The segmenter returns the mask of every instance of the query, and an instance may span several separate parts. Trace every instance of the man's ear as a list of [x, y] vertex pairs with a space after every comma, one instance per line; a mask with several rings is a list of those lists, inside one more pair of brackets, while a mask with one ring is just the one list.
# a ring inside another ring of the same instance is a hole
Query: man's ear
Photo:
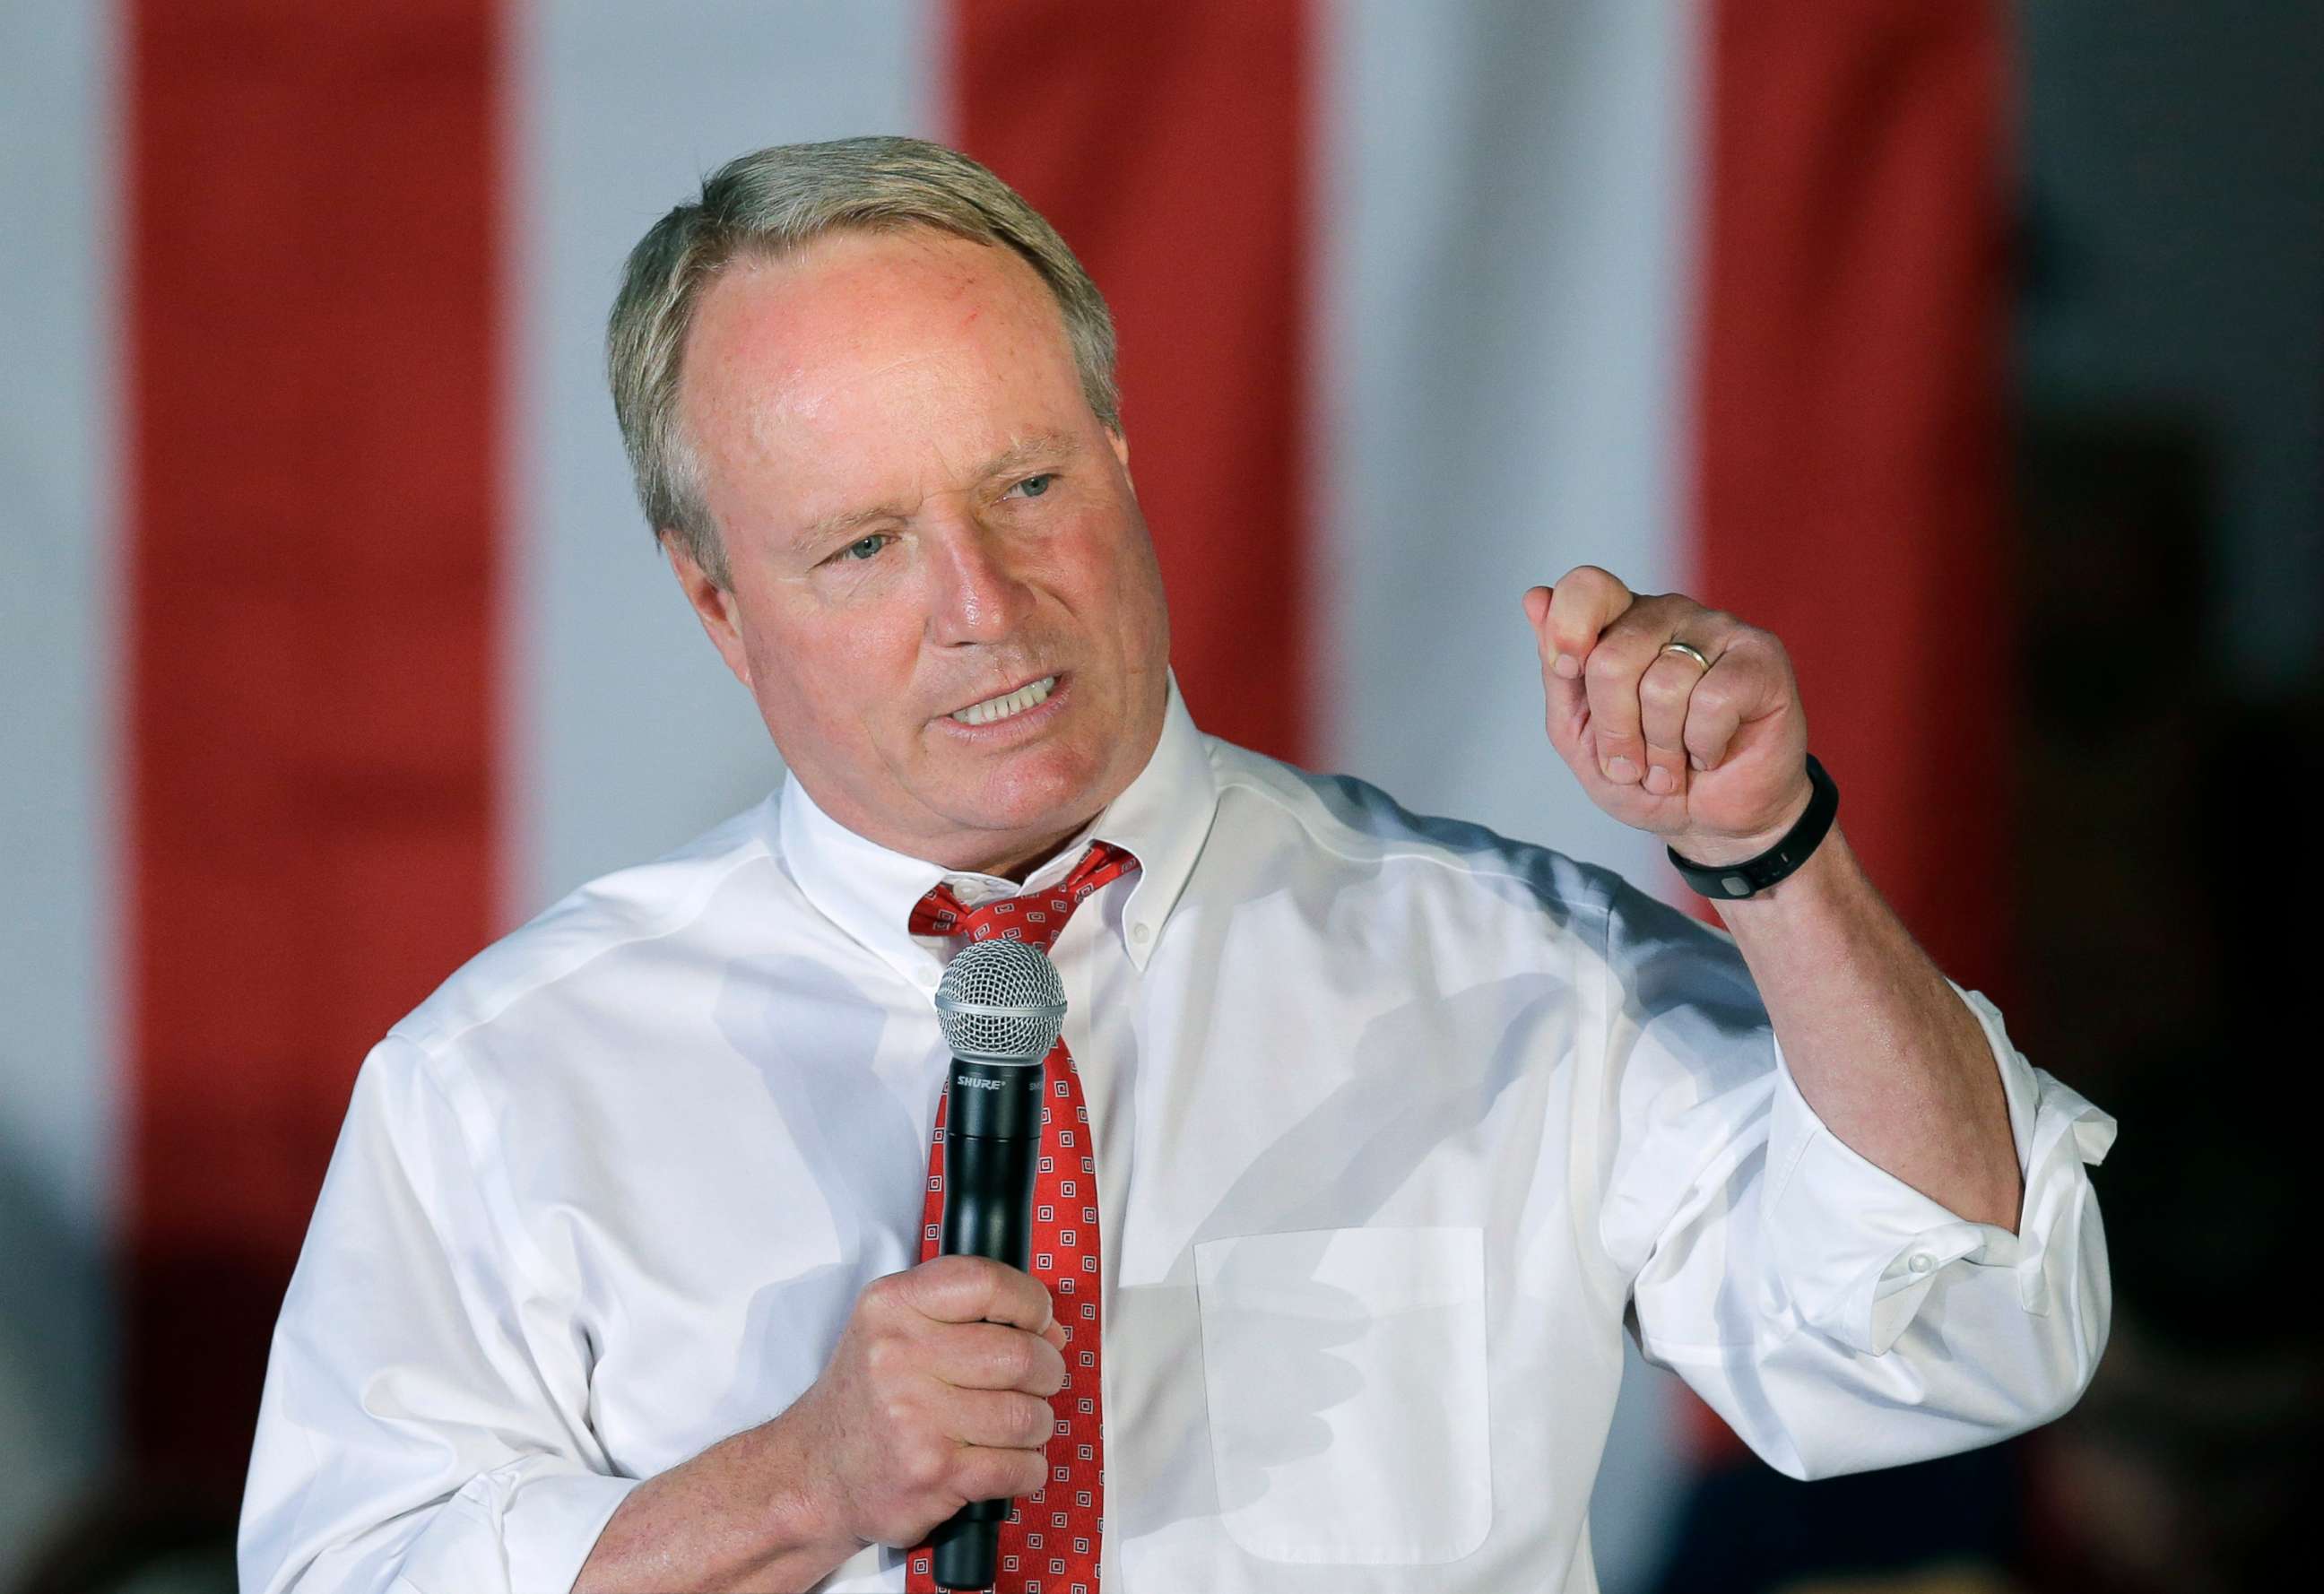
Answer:
[[[1125, 433], [1118, 427], [1107, 427], [1106, 430], [1112, 450], [1126, 478], [1130, 478], [1130, 448]], [[1131, 483], [1134, 492], [1134, 478]]]
[[731, 591], [718, 585], [693, 557], [680, 534], [665, 528], [659, 536], [662, 550], [703, 628], [731, 672], [746, 689], [752, 686], [748, 657], [740, 631], [734, 597]]

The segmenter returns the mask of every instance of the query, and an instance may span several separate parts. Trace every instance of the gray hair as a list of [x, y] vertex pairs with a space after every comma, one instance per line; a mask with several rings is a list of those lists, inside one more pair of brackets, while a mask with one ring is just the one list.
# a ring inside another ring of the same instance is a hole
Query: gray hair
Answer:
[[1107, 428], [1120, 430], [1115, 336], [1109, 309], [1094, 284], [1054, 227], [993, 172], [964, 154], [927, 141], [896, 136], [867, 136], [761, 149], [727, 162], [703, 183], [699, 199], [677, 206], [652, 226], [629, 254], [607, 327], [607, 364], [614, 406], [641, 507], [657, 538], [671, 533], [722, 588], [732, 583], [725, 550], [701, 490], [697, 463], [679, 428], [678, 400], [685, 346], [696, 305], [722, 269], [738, 256], [779, 257], [835, 230], [885, 231], [923, 226], [1014, 251], [1036, 270], [1059, 305], [1084, 397]]

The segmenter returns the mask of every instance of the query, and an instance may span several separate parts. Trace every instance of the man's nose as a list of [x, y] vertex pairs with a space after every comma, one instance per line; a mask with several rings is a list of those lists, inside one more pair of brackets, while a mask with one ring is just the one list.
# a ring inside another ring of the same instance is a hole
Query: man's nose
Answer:
[[964, 516], [942, 529], [935, 539], [934, 579], [930, 621], [932, 638], [942, 644], [967, 644], [1002, 641], [1012, 636], [1031, 610], [1031, 593], [1013, 567], [1012, 552], [1001, 533], [973, 516]]

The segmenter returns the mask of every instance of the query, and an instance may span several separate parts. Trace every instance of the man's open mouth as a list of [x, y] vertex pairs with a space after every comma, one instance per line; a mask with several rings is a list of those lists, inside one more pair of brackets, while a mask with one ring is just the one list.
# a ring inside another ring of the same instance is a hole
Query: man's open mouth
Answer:
[[1047, 699], [1059, 678], [1052, 674], [1009, 692], [970, 705], [949, 715], [953, 720], [965, 724], [979, 725], [1002, 720], [1033, 708]]

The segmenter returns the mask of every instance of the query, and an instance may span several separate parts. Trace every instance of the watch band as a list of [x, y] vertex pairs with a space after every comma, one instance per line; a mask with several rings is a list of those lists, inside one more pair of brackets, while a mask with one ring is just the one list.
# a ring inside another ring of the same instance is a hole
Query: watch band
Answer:
[[1729, 900], [1746, 898], [1782, 880], [1803, 864], [1828, 833], [1837, 813], [1839, 789], [1812, 753], [1806, 757], [1806, 771], [1812, 786], [1811, 803], [1788, 833], [1772, 847], [1752, 858], [1732, 864], [1714, 867], [1697, 863], [1665, 847], [1670, 861], [1692, 889], [1706, 898]]

